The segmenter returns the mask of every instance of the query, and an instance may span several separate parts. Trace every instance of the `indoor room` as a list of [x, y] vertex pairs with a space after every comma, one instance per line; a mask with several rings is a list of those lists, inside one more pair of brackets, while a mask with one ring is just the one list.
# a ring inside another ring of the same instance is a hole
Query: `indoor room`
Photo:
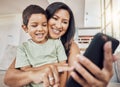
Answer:
[[[33, 4], [34, 5], [38, 5], [45, 9], [52, 3], [57, 2], [62, 2], [69, 6], [73, 13], [75, 21], [75, 30], [74, 41], [77, 45], [82, 56], [86, 50], [96, 34], [99, 33], [103, 33], [108, 35], [120, 41], [120, 0], [0, 0], [0, 87], [10, 87], [4, 84], [4, 78], [6, 71], [10, 65], [14, 60], [16, 56], [17, 52], [17, 47], [21, 44], [31, 38], [30, 37], [30, 36], [24, 32], [24, 31], [22, 28], [22, 13], [25, 8], [29, 5]], [[108, 86], [106, 87], [120, 87], [120, 46], [118, 46], [114, 53], [118, 58], [118, 60], [117, 61], [113, 63], [114, 73], [112, 77], [109, 82]]]

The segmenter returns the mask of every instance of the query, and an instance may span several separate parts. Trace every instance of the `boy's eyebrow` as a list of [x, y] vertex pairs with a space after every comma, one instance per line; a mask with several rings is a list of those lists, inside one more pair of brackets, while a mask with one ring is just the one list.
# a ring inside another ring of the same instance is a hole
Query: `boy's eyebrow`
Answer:
[[[30, 23], [37, 23], [39, 22], [33, 21]], [[47, 23], [47, 21], [46, 21], [42, 23]]]
[[45, 23], [47, 24], [47, 22], [42, 22]]
[[47, 21], [42, 22], [45, 23], [47, 23]]

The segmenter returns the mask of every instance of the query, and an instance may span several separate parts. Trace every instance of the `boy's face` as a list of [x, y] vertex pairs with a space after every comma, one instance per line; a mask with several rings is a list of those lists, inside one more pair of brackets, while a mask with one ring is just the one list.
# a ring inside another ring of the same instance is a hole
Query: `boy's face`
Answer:
[[43, 14], [32, 14], [30, 18], [29, 19], [28, 25], [26, 29], [27, 30], [23, 29], [28, 33], [29, 33], [29, 34], [34, 42], [39, 43], [43, 43], [48, 39], [46, 38], [48, 34], [47, 21], [46, 16]]

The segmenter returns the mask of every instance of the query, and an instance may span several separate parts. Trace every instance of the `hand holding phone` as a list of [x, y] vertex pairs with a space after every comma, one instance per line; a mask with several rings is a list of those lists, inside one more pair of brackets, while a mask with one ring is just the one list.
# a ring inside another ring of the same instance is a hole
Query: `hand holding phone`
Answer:
[[[97, 33], [94, 37], [90, 44], [86, 50], [84, 54], [85, 57], [89, 58], [89, 60], [90, 60], [95, 64], [101, 69], [103, 68], [104, 55], [104, 51], [103, 47], [104, 45], [107, 41], [111, 41], [112, 43], [112, 52], [113, 54], [115, 50], [119, 44], [119, 41], [116, 39], [112, 37], [102, 33]], [[72, 77], [70, 77], [67, 82], [66, 87], [83, 87], [75, 81], [74, 80]], [[75, 72], [81, 77], [82, 77], [76, 70]]]

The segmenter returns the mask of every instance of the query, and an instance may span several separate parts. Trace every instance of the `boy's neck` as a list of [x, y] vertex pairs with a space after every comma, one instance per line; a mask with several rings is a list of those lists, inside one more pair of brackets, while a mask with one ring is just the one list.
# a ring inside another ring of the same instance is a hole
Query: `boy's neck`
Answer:
[[47, 42], [48, 40], [48, 38], [47, 38], [43, 41], [35, 42], [35, 41], [31, 39], [34, 43], [39, 44], [43, 44]]

